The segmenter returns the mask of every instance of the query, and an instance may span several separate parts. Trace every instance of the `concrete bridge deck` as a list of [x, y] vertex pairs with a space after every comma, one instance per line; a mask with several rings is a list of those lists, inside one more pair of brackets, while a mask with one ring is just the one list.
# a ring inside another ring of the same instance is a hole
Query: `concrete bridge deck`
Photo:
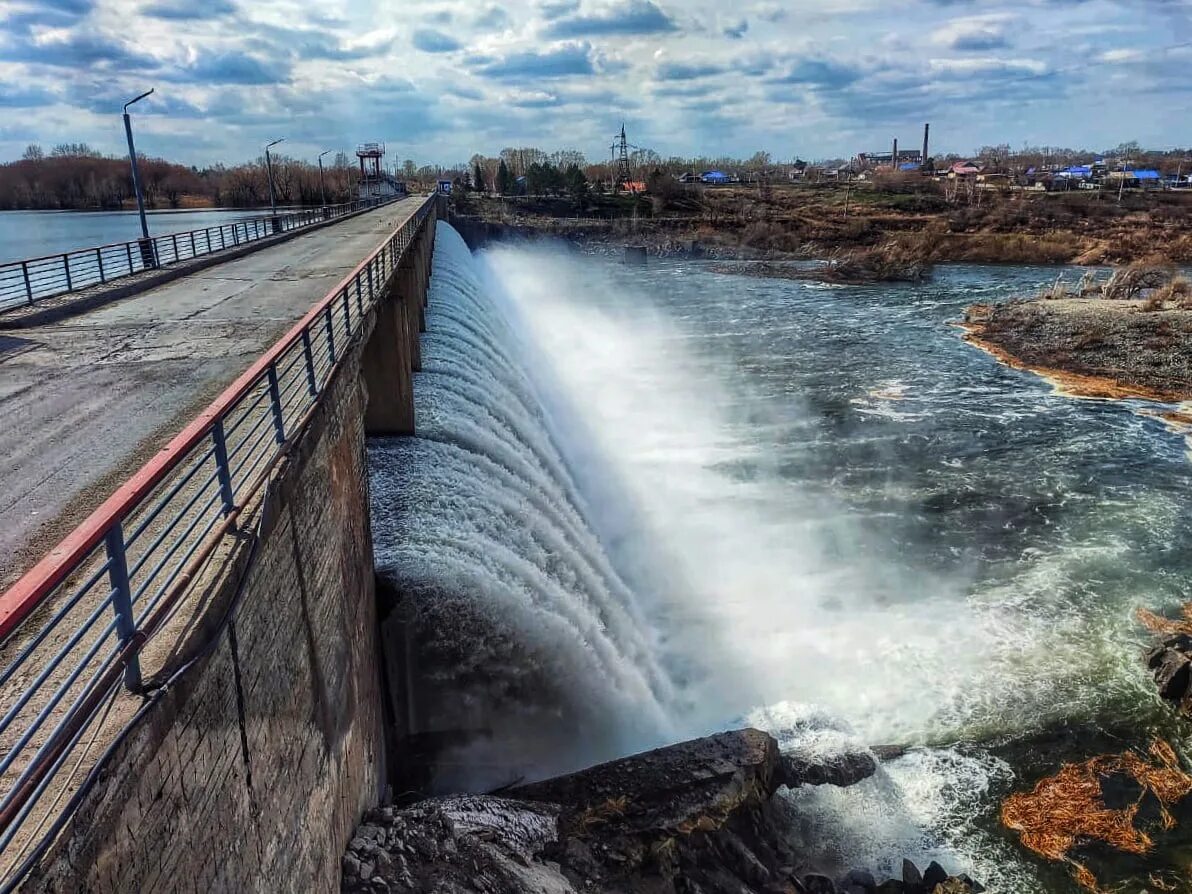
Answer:
[[0, 489], [0, 589], [9, 585], [216, 395], [231, 382], [389, 234], [416, 211], [423, 198], [409, 198], [211, 268], [73, 318], [0, 337]]

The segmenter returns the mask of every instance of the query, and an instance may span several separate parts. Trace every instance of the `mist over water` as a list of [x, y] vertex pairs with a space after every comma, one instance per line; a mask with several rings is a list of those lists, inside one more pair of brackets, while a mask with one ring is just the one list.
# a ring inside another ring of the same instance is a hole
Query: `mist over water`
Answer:
[[859, 787], [803, 789], [790, 795], [808, 846], [836, 865], [895, 870], [903, 857], [936, 858], [1005, 892], [1056, 890], [988, 820], [999, 798], [1022, 780], [1001, 747], [1060, 725], [1133, 727], [1140, 740], [1167, 721], [1138, 660], [1134, 607], [1168, 608], [1185, 598], [1189, 470], [1183, 440], [1125, 407], [1070, 400], [972, 350], [947, 324], [969, 303], [1013, 294], [1055, 275], [1032, 269], [948, 268], [922, 288], [850, 289], [718, 275], [688, 261], [636, 269], [559, 250], [501, 246], [473, 258], [454, 231], [440, 223], [416, 403], [419, 437], [369, 443], [378, 570], [420, 606], [421, 657], [437, 688], [428, 715], [434, 729], [474, 732], [444, 763], [440, 783], [481, 788], [566, 770], [673, 740], [747, 723], [772, 730], [784, 747], [829, 750], [843, 743], [918, 745]]

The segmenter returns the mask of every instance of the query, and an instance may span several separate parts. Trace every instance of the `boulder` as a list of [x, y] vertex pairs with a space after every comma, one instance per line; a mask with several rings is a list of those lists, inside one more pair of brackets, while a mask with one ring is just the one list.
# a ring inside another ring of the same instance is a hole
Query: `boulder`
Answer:
[[1192, 677], [1192, 658], [1182, 652], [1165, 647], [1154, 669], [1154, 678], [1161, 697], [1169, 701], [1178, 702], [1187, 694]]
[[927, 890], [933, 892], [937, 886], [949, 880], [949, 875], [937, 862], [932, 861], [923, 874], [923, 883]]
[[876, 890], [877, 884], [873, 874], [865, 870], [852, 870], [845, 875], [841, 882], [841, 886], [845, 888], [852, 886], [861, 888], [864, 892], [872, 892]]
[[781, 766], [780, 775], [782, 783], [793, 789], [801, 785], [832, 785], [840, 787], [848, 787], [870, 777], [876, 772], [877, 763], [874, 757], [866, 752], [848, 752], [828, 757], [811, 757], [798, 753], [783, 754], [780, 759]]
[[838, 889], [834, 882], [826, 876], [817, 874], [810, 874], [803, 877], [803, 886], [808, 894], [838, 894]]
[[908, 859], [904, 859], [902, 866], [902, 878], [903, 884], [909, 887], [917, 887], [923, 885], [923, 875], [914, 863]]

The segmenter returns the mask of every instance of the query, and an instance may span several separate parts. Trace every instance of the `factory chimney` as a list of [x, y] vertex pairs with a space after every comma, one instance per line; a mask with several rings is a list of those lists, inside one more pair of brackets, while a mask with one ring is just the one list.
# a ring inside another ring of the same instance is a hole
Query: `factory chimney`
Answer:
[[929, 141], [930, 123], [926, 123], [924, 127], [923, 143], [921, 163], [924, 167], [926, 165], [929, 154]]
[[895, 172], [898, 170], [898, 141], [895, 137], [893, 141], [892, 158], [892, 166]]

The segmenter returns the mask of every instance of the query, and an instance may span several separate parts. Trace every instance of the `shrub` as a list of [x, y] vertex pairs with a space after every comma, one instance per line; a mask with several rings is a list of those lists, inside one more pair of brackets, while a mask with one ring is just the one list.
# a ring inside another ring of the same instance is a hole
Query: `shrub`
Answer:
[[1164, 259], [1144, 258], [1114, 272], [1101, 291], [1104, 297], [1113, 300], [1134, 300], [1147, 290], [1159, 289], [1170, 284], [1175, 276], [1175, 268]]

